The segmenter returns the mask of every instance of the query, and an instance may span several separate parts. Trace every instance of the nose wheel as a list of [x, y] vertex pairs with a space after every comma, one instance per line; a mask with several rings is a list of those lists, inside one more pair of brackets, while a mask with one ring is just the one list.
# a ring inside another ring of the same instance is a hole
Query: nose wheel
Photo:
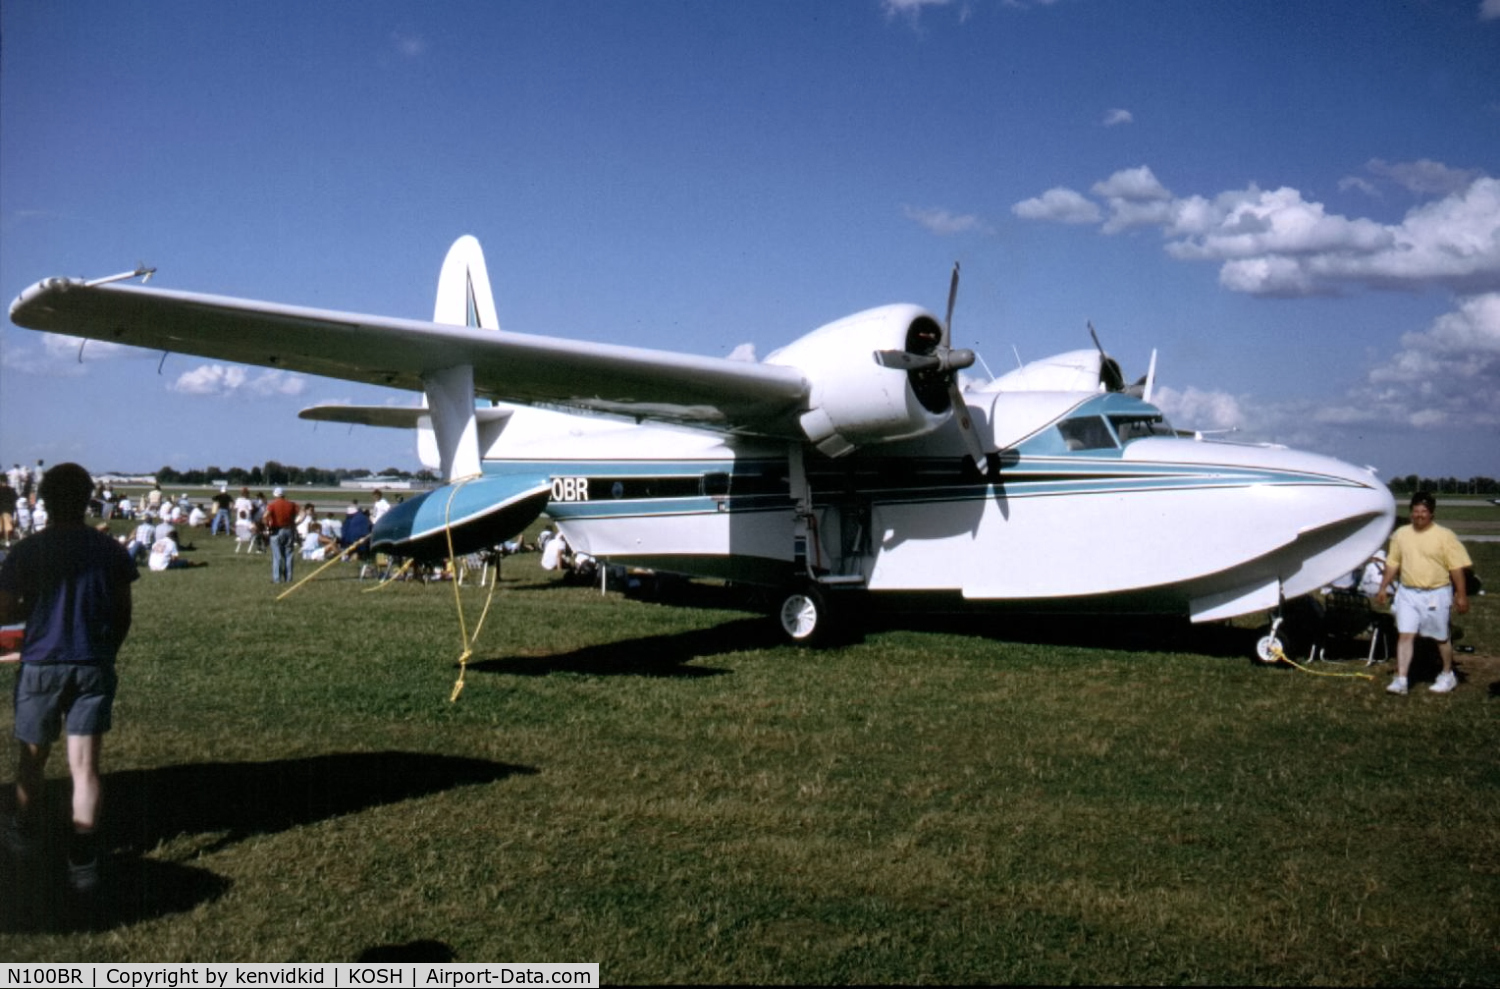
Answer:
[[1287, 659], [1307, 659], [1310, 650], [1321, 645], [1324, 625], [1324, 614], [1322, 606], [1309, 596], [1286, 601], [1274, 616], [1269, 626], [1263, 628], [1252, 658], [1257, 664], [1276, 665]]
[[1282, 619], [1277, 617], [1266, 632], [1257, 640], [1254, 651], [1253, 661], [1260, 665], [1275, 665], [1283, 661], [1286, 654], [1286, 643], [1279, 634]]

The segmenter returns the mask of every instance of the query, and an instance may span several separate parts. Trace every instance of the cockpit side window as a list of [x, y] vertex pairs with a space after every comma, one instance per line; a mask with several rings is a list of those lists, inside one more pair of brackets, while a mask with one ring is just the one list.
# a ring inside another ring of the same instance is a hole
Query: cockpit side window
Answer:
[[1117, 447], [1114, 435], [1103, 418], [1096, 416], [1080, 416], [1063, 420], [1057, 427], [1069, 451], [1112, 449]]
[[1122, 444], [1127, 444], [1134, 439], [1150, 436], [1175, 436], [1175, 431], [1162, 415], [1149, 417], [1137, 416], [1112, 416], [1111, 421]]

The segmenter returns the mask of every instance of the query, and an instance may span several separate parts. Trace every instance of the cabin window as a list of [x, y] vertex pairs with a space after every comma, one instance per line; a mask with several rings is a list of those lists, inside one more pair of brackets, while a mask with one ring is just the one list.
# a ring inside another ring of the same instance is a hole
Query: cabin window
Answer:
[[727, 496], [730, 491], [730, 475], [726, 472], [710, 472], [702, 476], [702, 494], [706, 496]]
[[1134, 439], [1150, 436], [1175, 436], [1175, 431], [1162, 415], [1148, 416], [1119, 416], [1111, 417], [1111, 421], [1122, 444], [1127, 444]]
[[1102, 418], [1097, 416], [1080, 416], [1062, 421], [1057, 426], [1069, 451], [1112, 449], [1117, 447], [1113, 432]]

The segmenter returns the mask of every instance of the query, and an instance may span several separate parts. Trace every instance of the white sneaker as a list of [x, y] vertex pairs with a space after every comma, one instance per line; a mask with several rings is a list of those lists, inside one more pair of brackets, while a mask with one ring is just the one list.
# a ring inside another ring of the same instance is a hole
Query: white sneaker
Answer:
[[1386, 688], [1389, 693], [1400, 695], [1406, 695], [1408, 692], [1408, 683], [1406, 677], [1395, 677]]
[[1436, 693], [1446, 693], [1455, 689], [1457, 685], [1456, 675], [1451, 671], [1442, 673], [1438, 676], [1434, 683], [1430, 685], [1429, 690]]

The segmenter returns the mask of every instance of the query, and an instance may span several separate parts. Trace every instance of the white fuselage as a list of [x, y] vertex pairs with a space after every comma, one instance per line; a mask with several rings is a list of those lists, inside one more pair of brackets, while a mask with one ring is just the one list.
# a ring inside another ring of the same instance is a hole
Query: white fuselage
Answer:
[[[1170, 611], [1205, 621], [1258, 611], [1311, 591], [1360, 566], [1386, 540], [1395, 512], [1391, 495], [1369, 470], [1295, 450], [1152, 435], [1125, 438], [1128, 420], [1156, 410], [1122, 394], [970, 392], [969, 408], [993, 458], [985, 477], [965, 463], [957, 430], [868, 448], [834, 460], [775, 441], [518, 406], [484, 452], [486, 473], [544, 473], [555, 479], [549, 513], [574, 548], [607, 561], [775, 586], [804, 574], [877, 592], [936, 592], [964, 599], [1050, 609]], [[799, 490], [809, 511], [798, 512]]]

